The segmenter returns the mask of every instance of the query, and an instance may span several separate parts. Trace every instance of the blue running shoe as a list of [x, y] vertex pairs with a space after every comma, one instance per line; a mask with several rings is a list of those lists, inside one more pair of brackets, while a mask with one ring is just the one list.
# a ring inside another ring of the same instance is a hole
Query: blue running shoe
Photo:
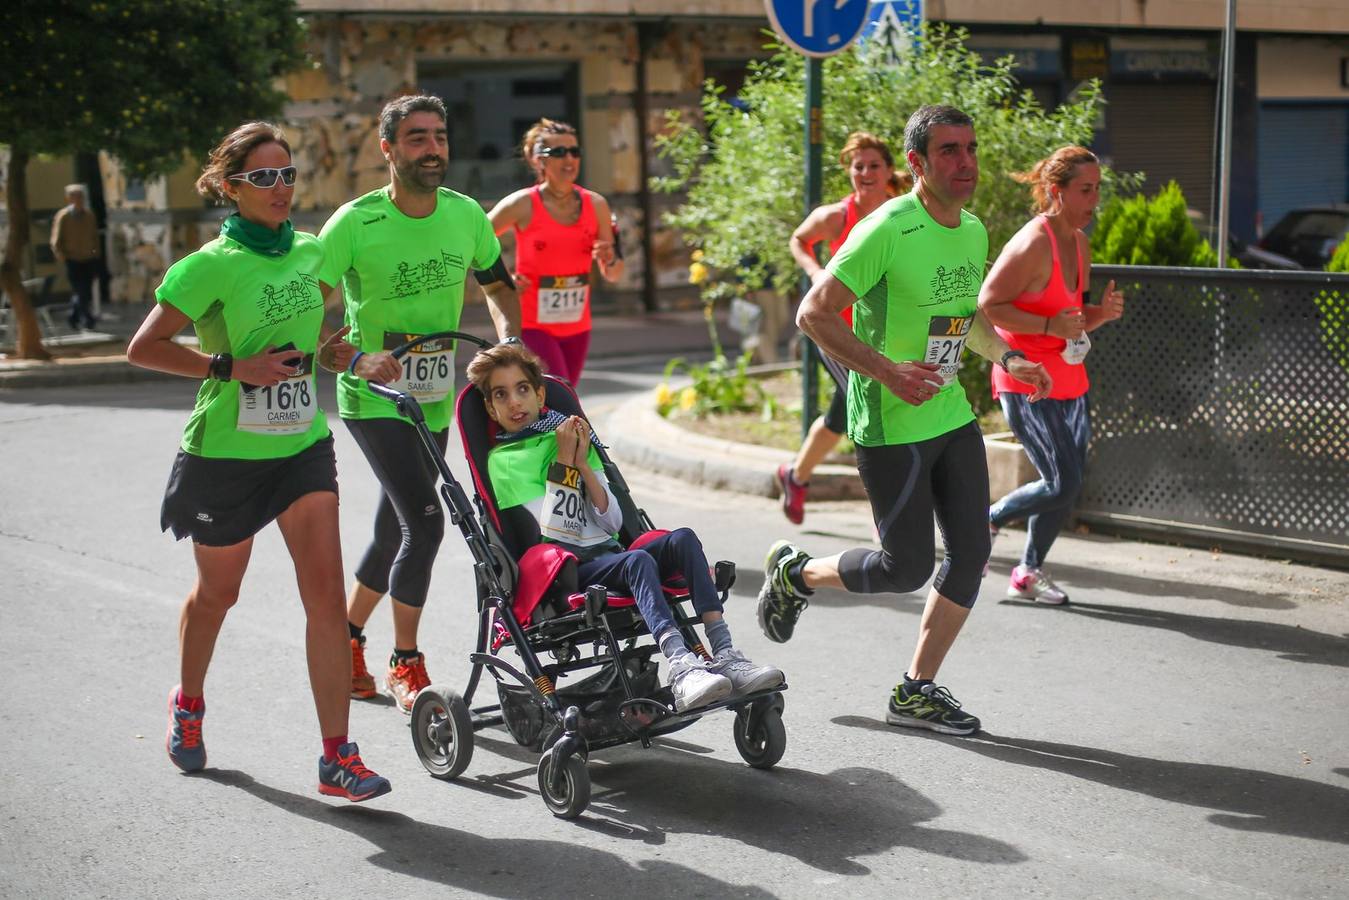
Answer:
[[355, 742], [339, 745], [336, 757], [331, 761], [321, 758], [319, 764], [319, 793], [339, 797], [356, 802], [361, 802], [390, 792], [391, 786], [387, 779], [378, 775], [364, 765]]
[[202, 721], [204, 717], [204, 703], [198, 710], [190, 711], [180, 708], [177, 703], [180, 687], [175, 685], [168, 696], [169, 721], [166, 739], [166, 747], [170, 760], [184, 772], [197, 772], [205, 767], [207, 758], [202, 737]]

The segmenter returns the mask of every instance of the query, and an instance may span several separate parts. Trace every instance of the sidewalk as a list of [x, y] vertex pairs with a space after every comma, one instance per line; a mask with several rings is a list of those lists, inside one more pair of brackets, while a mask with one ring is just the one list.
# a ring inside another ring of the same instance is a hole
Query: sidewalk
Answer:
[[[67, 334], [64, 330], [44, 344], [54, 357], [51, 361], [29, 361], [0, 354], [0, 390], [127, 382], [168, 377], [128, 365], [125, 355], [126, 345], [154, 304], [116, 304], [101, 318], [97, 332]], [[595, 315], [590, 357], [597, 360], [643, 354], [672, 356], [710, 352], [709, 338], [701, 310], [628, 315]], [[486, 337], [494, 333], [485, 305], [466, 306], [460, 329]], [[0, 348], [0, 353], [13, 353], [13, 344]], [[723, 338], [731, 336], [724, 324], [720, 323]]]

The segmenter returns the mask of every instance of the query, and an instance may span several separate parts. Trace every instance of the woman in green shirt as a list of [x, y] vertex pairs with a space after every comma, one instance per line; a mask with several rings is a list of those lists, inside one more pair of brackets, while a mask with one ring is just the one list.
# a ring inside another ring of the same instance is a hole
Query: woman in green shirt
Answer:
[[[275, 518], [292, 556], [307, 620], [306, 649], [323, 744], [318, 787], [321, 793], [358, 801], [389, 792], [389, 782], [363, 766], [356, 744], [347, 738], [350, 672], [339, 533], [336, 473], [331, 434], [316, 400], [313, 362], [340, 371], [354, 352], [338, 331], [319, 344], [324, 309], [317, 278], [324, 254], [316, 236], [295, 232], [289, 219], [297, 173], [284, 135], [270, 123], [252, 122], [238, 127], [217, 145], [196, 187], [203, 195], [238, 206], [214, 239], [170, 268], [156, 293], [157, 303], [128, 346], [128, 359], [138, 366], [203, 380], [183, 437], [162, 506], [161, 526], [179, 538], [192, 537], [198, 575], [180, 616], [180, 684], [170, 692], [167, 748], [171, 761], [184, 771], [198, 771], [207, 764], [202, 734], [204, 680], [220, 628], [238, 596], [256, 533]], [[195, 327], [201, 352], [173, 341], [190, 322]]]

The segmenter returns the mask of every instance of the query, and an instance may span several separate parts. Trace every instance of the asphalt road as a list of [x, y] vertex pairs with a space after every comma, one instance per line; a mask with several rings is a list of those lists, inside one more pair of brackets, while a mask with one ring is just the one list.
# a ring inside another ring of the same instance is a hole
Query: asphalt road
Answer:
[[[741, 647], [788, 672], [786, 757], [771, 773], [747, 769], [734, 749], [729, 715], [711, 716], [646, 752], [633, 745], [592, 756], [593, 804], [574, 824], [552, 818], [536, 794], [534, 757], [497, 728], [479, 733], [471, 768], [453, 784], [432, 780], [416, 761], [404, 718], [384, 701], [353, 703], [351, 733], [369, 764], [393, 780], [394, 793], [359, 807], [322, 798], [315, 792], [318, 735], [305, 672], [302, 617], [289, 560], [274, 527], [259, 536], [241, 600], [226, 622], [207, 683], [209, 770], [182, 776], [164, 755], [165, 695], [176, 679], [177, 611], [194, 573], [189, 547], [157, 532], [158, 504], [194, 388], [185, 381], [0, 393], [0, 565], [9, 586], [0, 607], [4, 790], [0, 806], [0, 897], [482, 896], [487, 897], [1344, 897], [1349, 879], [1349, 573], [1074, 534], [1055, 548], [1053, 571], [1075, 600], [1063, 610], [999, 601], [1021, 534], [1000, 536], [984, 594], [941, 677], [988, 729], [978, 738], [940, 738], [884, 725], [884, 700], [911, 653], [922, 597], [817, 595], [791, 644], [768, 644], [753, 620], [763, 552], [774, 539], [795, 533], [809, 550], [825, 553], [871, 541], [870, 518], [857, 502], [813, 505], [802, 530], [786, 525], [773, 501], [712, 492], [625, 469], [638, 499], [661, 525], [694, 525], [712, 556], [736, 561], [742, 570], [727, 617]], [[474, 622], [467, 550], [452, 528], [441, 552], [421, 634], [432, 679], [463, 687]], [[344, 428], [336, 426], [347, 571], [368, 537], [376, 486]], [[650, 363], [596, 366], [583, 389], [596, 420], [626, 393], [654, 383]], [[382, 608], [369, 626], [371, 663], [389, 650], [392, 624]]]

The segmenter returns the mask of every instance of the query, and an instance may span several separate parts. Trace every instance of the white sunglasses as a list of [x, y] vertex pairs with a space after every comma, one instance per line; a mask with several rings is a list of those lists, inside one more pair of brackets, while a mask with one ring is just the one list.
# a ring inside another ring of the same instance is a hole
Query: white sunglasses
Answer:
[[293, 186], [297, 176], [297, 168], [293, 165], [279, 168], [271, 167], [263, 167], [227, 177], [231, 181], [246, 181], [253, 186], [264, 189], [269, 189], [274, 187], [279, 179], [285, 186]]

